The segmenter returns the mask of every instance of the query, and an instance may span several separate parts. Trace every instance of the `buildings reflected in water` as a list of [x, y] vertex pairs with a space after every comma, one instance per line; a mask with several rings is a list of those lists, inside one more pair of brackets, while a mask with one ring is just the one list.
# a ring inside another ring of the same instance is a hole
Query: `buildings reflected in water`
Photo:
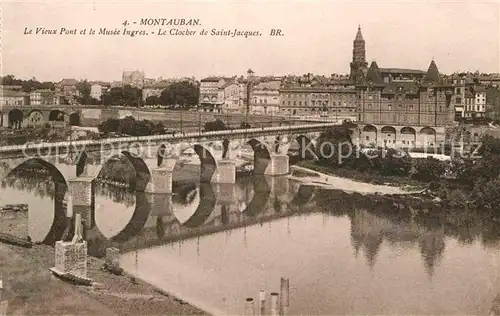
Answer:
[[[283, 178], [249, 177], [239, 179], [235, 185], [221, 185], [206, 183], [185, 183], [174, 185], [174, 194], [156, 195], [132, 192], [102, 184], [95, 185], [96, 206], [77, 212], [89, 212], [85, 234], [89, 242], [89, 250], [92, 255], [102, 256], [106, 247], [113, 246], [119, 247], [122, 252], [133, 251], [185, 239], [197, 237], [273, 221], [284, 217], [321, 212], [333, 217], [348, 217], [351, 224], [351, 244], [356, 258], [362, 253], [367, 265], [373, 268], [376, 264], [378, 254], [383, 245], [404, 251], [418, 247], [427, 273], [432, 275], [446, 249], [445, 237], [451, 237], [468, 244], [479, 239], [487, 247], [497, 247], [500, 236], [500, 226], [497, 222], [489, 221], [479, 216], [467, 215], [467, 226], [460, 221], [455, 225], [448, 216], [437, 217], [430, 220], [426, 217], [412, 217], [404, 210], [404, 216], [394, 216], [392, 200], [372, 202], [374, 197], [348, 194], [340, 191], [319, 189]], [[17, 192], [1, 202], [6, 204], [23, 203], [33, 195], [52, 203], [53, 209], [36, 203], [38, 208], [47, 208], [35, 217], [44, 216], [53, 218], [45, 221], [30, 222], [30, 234], [46, 236], [35, 241], [49, 243], [71, 235], [71, 220], [66, 217], [65, 197], [67, 189], [66, 185], [56, 179], [48, 179], [43, 172], [19, 171], [4, 179], [1, 189]], [[111, 226], [108, 230], [100, 232], [103, 225]], [[454, 218], [460, 217], [462, 212], [454, 212]], [[30, 217], [36, 211], [30, 208]], [[231, 238], [231, 234], [226, 234], [226, 238]]]
[[403, 250], [408, 250], [418, 245], [423, 260], [426, 271], [431, 277], [435, 266], [439, 261], [445, 250], [445, 234], [443, 228], [436, 229], [432, 229], [416, 224], [414, 220], [404, 221], [393, 221], [370, 213], [366, 210], [356, 209], [349, 213], [349, 217], [351, 222], [351, 241], [356, 257], [363, 251], [367, 264], [372, 268], [376, 263], [376, 259], [382, 245], [385, 241], [392, 248], [399, 248]]

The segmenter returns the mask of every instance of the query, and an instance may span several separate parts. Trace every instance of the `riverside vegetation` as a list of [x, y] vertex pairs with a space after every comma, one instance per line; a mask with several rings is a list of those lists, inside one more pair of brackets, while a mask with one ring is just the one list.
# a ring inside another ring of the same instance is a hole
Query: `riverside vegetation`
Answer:
[[[299, 162], [301, 166], [321, 172], [349, 178], [360, 181], [381, 184], [385, 183], [396, 184], [407, 184], [427, 188], [434, 198], [445, 208], [477, 209], [500, 216], [500, 167], [500, 140], [489, 136], [483, 136], [479, 154], [483, 157], [480, 159], [454, 158], [450, 161], [441, 161], [431, 157], [424, 159], [413, 159], [407, 156], [400, 157], [395, 150], [390, 149], [386, 151], [378, 150], [378, 154], [369, 158], [363, 154], [355, 154], [358, 150], [352, 142], [348, 128], [344, 126], [323, 133], [316, 144], [318, 153], [323, 143], [328, 142], [335, 145], [331, 148], [339, 148], [339, 152], [332, 155], [324, 154], [332, 158], [319, 157], [315, 162], [310, 160]], [[338, 158], [339, 154], [346, 158], [340, 161]], [[350, 149], [352, 154], [348, 155]]]

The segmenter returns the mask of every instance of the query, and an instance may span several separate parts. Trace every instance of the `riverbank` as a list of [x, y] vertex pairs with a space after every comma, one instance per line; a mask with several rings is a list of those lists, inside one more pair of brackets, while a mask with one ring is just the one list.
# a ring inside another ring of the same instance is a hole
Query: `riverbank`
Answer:
[[419, 183], [419, 185], [400, 184], [398, 187], [393, 184], [376, 184], [354, 180], [348, 178], [335, 175], [329, 172], [329, 168], [316, 165], [312, 163], [307, 164], [298, 165], [290, 166], [291, 173], [289, 177], [290, 179], [317, 186], [325, 189], [342, 190], [346, 192], [355, 192], [363, 194], [381, 194], [385, 195], [396, 194], [411, 194], [421, 192], [427, 187], [423, 184]]
[[128, 275], [118, 276], [107, 273], [100, 269], [104, 261], [88, 256], [88, 276], [100, 285], [87, 287], [71, 285], [54, 277], [49, 270], [54, 264], [54, 248], [46, 245], [35, 245], [29, 249], [4, 244], [0, 244], [0, 259], [1, 273], [0, 278], [3, 282], [4, 292], [1, 300], [8, 301], [7, 315], [172, 315], [207, 315], [206, 313], [182, 301], [157, 290], [152, 286], [140, 281], [132, 281]]
[[409, 179], [408, 177], [396, 176], [386, 176], [368, 172], [364, 172], [348, 168], [341, 168], [343, 167], [334, 168], [322, 165], [310, 160], [305, 160], [297, 163], [296, 166], [302, 167], [326, 174], [348, 179], [361, 183], [368, 183], [376, 185], [383, 185], [409, 187], [416, 187], [421, 188], [427, 184], [420, 181]]

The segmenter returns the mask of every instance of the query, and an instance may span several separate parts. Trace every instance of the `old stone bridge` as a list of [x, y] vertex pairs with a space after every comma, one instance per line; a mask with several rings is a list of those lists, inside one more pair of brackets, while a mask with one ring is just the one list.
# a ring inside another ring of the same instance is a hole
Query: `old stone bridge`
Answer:
[[234, 184], [236, 180], [236, 164], [235, 159], [246, 147], [253, 151], [254, 174], [272, 176], [289, 174], [289, 163], [288, 148], [296, 141], [301, 151], [306, 151], [322, 131], [335, 127], [334, 123], [314, 124], [208, 132], [121, 138], [68, 142], [32, 144], [0, 147], [0, 180], [11, 173], [16, 168], [31, 161], [40, 163], [49, 171], [54, 181], [68, 187], [68, 197], [74, 207], [87, 207], [93, 203], [93, 183], [106, 163], [116, 163], [116, 157], [126, 157], [135, 170], [135, 191], [166, 194], [172, 193], [172, 175], [176, 162], [186, 149], [191, 148], [197, 155], [200, 165], [200, 181], [224, 184]]

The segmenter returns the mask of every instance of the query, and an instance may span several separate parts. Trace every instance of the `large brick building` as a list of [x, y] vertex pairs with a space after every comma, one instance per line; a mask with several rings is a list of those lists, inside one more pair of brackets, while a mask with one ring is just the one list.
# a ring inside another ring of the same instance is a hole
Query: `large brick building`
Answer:
[[[366, 74], [356, 85], [359, 128], [359, 139], [361, 144], [385, 147], [429, 147], [440, 146], [445, 141], [445, 127], [454, 123], [454, 105], [453, 101], [455, 91], [453, 85], [444, 83], [438, 70], [436, 63], [432, 60], [428, 68], [427, 72], [419, 70], [390, 68], [379, 68], [376, 62], [372, 62]], [[359, 55], [365, 51], [355, 44], [354, 49], [356, 57], [360, 61]], [[356, 38], [360, 37], [360, 29]]]
[[280, 88], [281, 113], [285, 115], [296, 116], [294, 115], [305, 116], [324, 116], [335, 117], [340, 120], [348, 119], [352, 120], [356, 120], [357, 114], [356, 94], [356, 90], [352, 88], [333, 86], [307, 86], [291, 85]]

